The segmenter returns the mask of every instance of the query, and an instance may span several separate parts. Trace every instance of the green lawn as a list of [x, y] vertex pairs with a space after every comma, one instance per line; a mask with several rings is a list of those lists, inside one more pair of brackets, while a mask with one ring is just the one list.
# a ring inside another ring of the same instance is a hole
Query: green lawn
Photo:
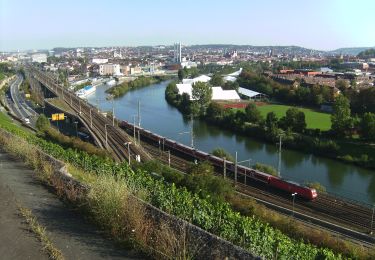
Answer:
[[[331, 127], [331, 121], [330, 114], [327, 113], [317, 112], [311, 109], [303, 108], [298, 108], [305, 113], [307, 128], [315, 129], [318, 128], [322, 130], [329, 130]], [[274, 112], [278, 118], [284, 117], [286, 112], [290, 107], [291, 109], [291, 106], [283, 105], [266, 105], [262, 106], [257, 107], [265, 119], [267, 113], [272, 112]]]

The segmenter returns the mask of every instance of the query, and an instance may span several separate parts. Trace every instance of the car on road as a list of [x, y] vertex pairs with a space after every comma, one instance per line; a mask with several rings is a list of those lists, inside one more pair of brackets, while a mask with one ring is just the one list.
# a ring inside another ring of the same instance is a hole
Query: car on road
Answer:
[[24, 120], [26, 124], [30, 124], [30, 119], [28, 118], [24, 118]]

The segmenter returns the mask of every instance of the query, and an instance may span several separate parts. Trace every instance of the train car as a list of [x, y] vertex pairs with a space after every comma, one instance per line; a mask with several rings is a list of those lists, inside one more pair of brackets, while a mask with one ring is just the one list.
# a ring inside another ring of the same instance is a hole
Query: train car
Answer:
[[315, 189], [300, 185], [300, 184], [294, 182], [283, 180], [279, 178], [275, 177], [271, 177], [270, 182], [270, 186], [283, 190], [290, 193], [297, 193], [297, 195], [306, 199], [311, 200], [317, 198], [317, 193]]
[[192, 156], [194, 156], [195, 152], [195, 149], [191, 147], [180, 143], [176, 143], [175, 150], [179, 151], [185, 154]]
[[195, 158], [201, 160], [201, 161], [208, 160], [210, 156], [211, 155], [207, 153], [199, 150], [195, 150]]
[[265, 173], [249, 168], [242, 166], [237, 166], [238, 168], [238, 172], [242, 174], [246, 174], [246, 176], [258, 181], [268, 184], [269, 184], [271, 176], [271, 175]]
[[170, 139], [166, 138], [163, 140], [165, 140], [164, 142], [165, 146], [166, 146], [170, 148], [175, 148], [176, 144], [176, 142]]

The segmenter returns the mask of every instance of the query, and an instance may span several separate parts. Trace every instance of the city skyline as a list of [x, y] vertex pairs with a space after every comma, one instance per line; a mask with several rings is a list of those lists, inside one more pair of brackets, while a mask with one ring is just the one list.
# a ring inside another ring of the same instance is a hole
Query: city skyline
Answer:
[[230, 44], [262, 46], [299, 46], [319, 50], [331, 50], [347, 47], [371, 47], [375, 45], [375, 34], [371, 33], [371, 12], [375, 7], [375, 3], [369, 0], [355, 1], [331, 1], [327, 3], [320, 0], [300, 5], [298, 1], [288, 0], [281, 3], [277, 1], [268, 1], [251, 3], [241, 0], [226, 2], [222, 1], [188, 2], [165, 0], [143, 4], [137, 2], [109, 0], [102, 4], [85, 1], [74, 2], [69, 0], [60, 3], [41, 0], [32, 2], [1, 0], [0, 51], [7, 51], [41, 49], [50, 49], [56, 47], [90, 47], [156, 45], [171, 45], [178, 40], [187, 45], [202, 44]]

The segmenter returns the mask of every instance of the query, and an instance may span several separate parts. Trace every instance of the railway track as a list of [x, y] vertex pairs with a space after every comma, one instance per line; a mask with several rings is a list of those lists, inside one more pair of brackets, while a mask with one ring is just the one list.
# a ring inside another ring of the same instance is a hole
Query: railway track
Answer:
[[[60, 87], [49, 77], [38, 71], [34, 71], [38, 76], [38, 80], [42, 83], [58, 96], [61, 96], [65, 100], [87, 125], [92, 126], [92, 129], [98, 137], [101, 142], [102, 146], [112, 153], [115, 159], [119, 161], [127, 160], [129, 157], [134, 161], [137, 154], [141, 155], [143, 161], [151, 160], [154, 157], [176, 169], [185, 172], [191, 162], [176, 155], [171, 152], [169, 161], [167, 152], [162, 152], [159, 147], [150, 144], [142, 143], [142, 145], [130, 145], [128, 150], [124, 143], [135, 142], [132, 138], [117, 126], [113, 126], [112, 121], [100, 114], [95, 107], [83, 101], [70, 92]], [[371, 224], [371, 209], [335, 198], [329, 195], [319, 194], [318, 198], [314, 201], [307, 201], [297, 198], [295, 201], [294, 210], [342, 226], [364, 233], [368, 232]], [[271, 188], [264, 184], [252, 180], [250, 176], [243, 175], [239, 174], [236, 188], [240, 193], [284, 207], [292, 209], [292, 200], [289, 194]], [[228, 178], [234, 177], [232, 172], [228, 171]], [[223, 170], [218, 169], [217, 174], [222, 175]], [[105, 142], [105, 133], [107, 129], [107, 142]]]
[[[57, 96], [61, 98], [73, 109], [84, 123], [91, 128], [100, 141], [102, 146], [106, 148], [113, 156], [116, 161], [120, 162], [126, 160], [136, 160], [136, 156], [139, 155], [141, 161], [147, 161], [153, 158], [139, 146], [135, 146], [132, 138], [121, 129], [112, 123], [112, 121], [98, 112], [96, 108], [79, 98], [73, 93], [58, 85], [53, 78], [29, 66], [29, 69], [37, 80], [41, 83]], [[129, 144], [129, 150], [128, 148], [126, 144]]]
[[[365, 237], [370, 228], [371, 222], [371, 209], [335, 198], [327, 194], [319, 194], [318, 198], [313, 201], [308, 201], [298, 198], [295, 200], [294, 211], [306, 215], [325, 221], [356, 232], [360, 232]], [[293, 204], [290, 194], [276, 190], [264, 184], [247, 177], [246, 184], [241, 182], [241, 177], [236, 185], [236, 191], [241, 194], [252, 197], [258, 200], [266, 201], [277, 206], [292, 210]], [[174, 155], [172, 153], [170, 157], [170, 166], [182, 172], [186, 172], [189, 166], [192, 162]], [[159, 150], [159, 148], [151, 144], [141, 143], [146, 150], [156, 158], [168, 165], [168, 154]], [[370, 238], [365, 240], [357, 239], [358, 241], [362, 241], [368, 244], [375, 239]], [[233, 173], [227, 172], [228, 177], [234, 184]], [[224, 171], [216, 169], [216, 174], [222, 176]]]

